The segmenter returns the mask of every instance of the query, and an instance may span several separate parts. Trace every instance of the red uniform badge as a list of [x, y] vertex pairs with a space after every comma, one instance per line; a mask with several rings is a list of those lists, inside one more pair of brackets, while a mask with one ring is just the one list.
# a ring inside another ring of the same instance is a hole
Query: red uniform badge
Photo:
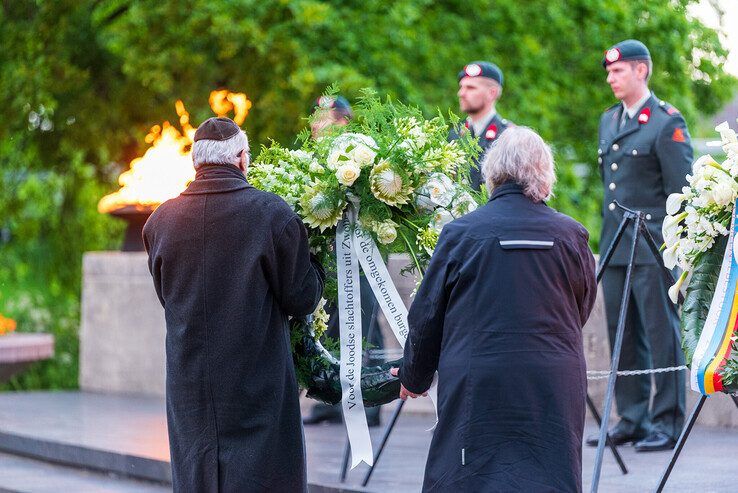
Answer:
[[619, 49], [617, 48], [613, 48], [611, 49], [606, 51], [605, 54], [605, 58], [608, 64], [613, 63], [617, 61], [621, 58], [621, 53]]
[[493, 123], [494, 124], [490, 124], [485, 133], [485, 138], [489, 140], [492, 140], [496, 138], [498, 131], [498, 130], [497, 126]]
[[686, 140], [683, 130], [680, 128], [675, 128], [672, 136], [672, 140], [675, 142], [685, 142]]
[[648, 123], [651, 114], [650, 109], [651, 108], [645, 107], [640, 113], [638, 117], [638, 121], [640, 124], [644, 124]]

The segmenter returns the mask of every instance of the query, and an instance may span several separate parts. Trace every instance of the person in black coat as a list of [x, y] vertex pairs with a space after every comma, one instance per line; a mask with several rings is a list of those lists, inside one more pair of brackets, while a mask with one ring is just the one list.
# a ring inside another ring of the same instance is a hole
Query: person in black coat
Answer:
[[551, 150], [535, 132], [522, 126], [508, 129], [492, 147], [482, 166], [491, 196], [486, 205], [446, 225], [409, 312], [409, 334], [399, 375], [402, 385], [400, 398], [414, 397], [428, 390], [434, 375], [438, 371], [438, 416], [425, 471], [423, 491], [526, 491], [569, 492], [581, 490], [581, 448], [585, 415], [586, 369], [581, 331], [592, 310], [596, 295], [595, 261], [588, 245], [588, 232], [581, 224], [544, 204], [555, 180]]
[[195, 133], [193, 150], [196, 178], [181, 195], [162, 204], [148, 220], [142, 232], [156, 292], [166, 314], [166, 405], [174, 492], [298, 492], [307, 490], [305, 456], [296, 378], [290, 350], [287, 316], [304, 316], [313, 312], [322, 294], [324, 275], [321, 267], [310, 258], [306, 229], [300, 219], [281, 198], [250, 186], [244, 174], [248, 160], [248, 140], [232, 120], [222, 118], [205, 121]]
[[465, 132], [470, 132], [477, 141], [483, 152], [475, 161], [475, 166], [470, 171], [470, 184], [476, 191], [485, 185], [479, 165], [487, 150], [506, 129], [514, 124], [499, 115], [496, 107], [502, 93], [503, 81], [503, 74], [500, 68], [491, 62], [479, 61], [467, 64], [458, 74], [459, 88], [457, 93], [460, 109], [468, 115], [463, 127], [453, 130], [450, 136], [451, 140], [457, 139]]

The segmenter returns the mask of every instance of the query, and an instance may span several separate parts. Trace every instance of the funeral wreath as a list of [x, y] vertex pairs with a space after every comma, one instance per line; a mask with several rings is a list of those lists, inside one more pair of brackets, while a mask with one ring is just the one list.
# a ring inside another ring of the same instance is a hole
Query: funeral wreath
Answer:
[[[311, 248], [329, 273], [322, 302], [311, 318], [290, 320], [292, 348], [299, 383], [311, 397], [333, 404], [340, 402], [342, 393], [338, 360], [334, 354], [336, 342], [324, 336], [328, 319], [325, 309], [326, 301], [336, 306], [339, 290], [336, 236], [345, 230], [347, 235], [365, 238], [366, 244], [377, 250], [383, 263], [389, 253], [407, 253], [412, 263], [405, 269], [421, 276], [433, 252], [442, 227], [451, 220], [475, 209], [484, 198], [482, 192], [471, 190], [467, 185], [470, 166], [480, 149], [469, 134], [448, 142], [449, 126], [458, 124], [458, 118], [440, 114], [427, 120], [419, 109], [388, 99], [382, 100], [373, 92], [364, 90], [355, 110], [355, 117], [345, 126], [331, 128], [319, 138], [313, 140], [307, 130], [298, 136], [298, 149], [288, 149], [276, 143], [264, 147], [249, 173], [249, 182], [256, 187], [281, 196], [303, 220], [308, 229]], [[383, 365], [361, 368], [361, 388], [364, 405], [370, 406], [388, 403], [399, 395], [399, 381], [387, 371], [398, 362], [390, 362]], [[333, 97], [330, 92], [321, 99]]]

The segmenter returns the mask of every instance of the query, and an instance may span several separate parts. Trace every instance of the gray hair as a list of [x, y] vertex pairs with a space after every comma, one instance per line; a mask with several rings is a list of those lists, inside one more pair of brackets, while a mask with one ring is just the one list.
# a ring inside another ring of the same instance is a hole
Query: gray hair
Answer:
[[550, 148], [536, 132], [527, 127], [518, 126], [507, 128], [492, 145], [483, 160], [482, 171], [488, 191], [507, 181], [513, 181], [523, 187], [524, 194], [536, 203], [552, 197], [552, 190], [556, 180], [553, 156]]
[[237, 166], [239, 165], [241, 153], [245, 152], [247, 159], [247, 165], [249, 160], [249, 145], [247, 136], [242, 130], [233, 136], [223, 141], [203, 139], [194, 142], [192, 148], [192, 157], [194, 166], [196, 169], [205, 164], [233, 165]]

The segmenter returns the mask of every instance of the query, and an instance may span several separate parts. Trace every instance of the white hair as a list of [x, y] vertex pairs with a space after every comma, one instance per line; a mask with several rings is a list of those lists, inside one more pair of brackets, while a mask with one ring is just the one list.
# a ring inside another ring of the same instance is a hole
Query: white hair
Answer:
[[242, 130], [233, 136], [223, 141], [203, 139], [194, 142], [192, 148], [192, 157], [194, 166], [196, 169], [205, 164], [233, 165], [238, 166], [240, 162], [240, 157], [245, 151], [248, 165], [249, 155], [249, 145], [247, 136]]
[[513, 181], [523, 187], [524, 194], [536, 203], [551, 197], [553, 186], [556, 180], [553, 156], [550, 148], [536, 132], [527, 127], [518, 126], [507, 128], [492, 145], [483, 160], [482, 171], [488, 191], [507, 181]]

